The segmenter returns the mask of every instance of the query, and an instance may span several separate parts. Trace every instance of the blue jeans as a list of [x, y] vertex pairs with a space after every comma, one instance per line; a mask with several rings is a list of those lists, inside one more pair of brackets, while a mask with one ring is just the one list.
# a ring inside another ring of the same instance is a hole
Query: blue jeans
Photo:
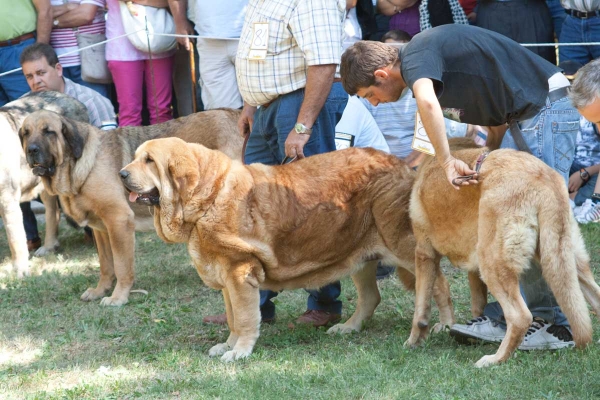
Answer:
[[560, 38], [561, 31], [562, 29], [562, 25], [567, 15], [564, 8], [562, 6], [560, 0], [546, 0], [546, 3], [550, 11], [552, 17], [552, 21], [555, 35], [557, 39]]
[[[598, 174], [593, 174], [595, 175], [591, 175], [589, 180], [579, 188], [575, 197], [574, 201], [577, 206], [580, 206], [586, 199], [590, 199], [594, 192], [595, 186], [598, 178]], [[583, 168], [587, 167], [587, 165], [581, 165], [575, 160], [570, 170], [570, 174], [577, 173]]]
[[109, 85], [104, 84], [90, 83], [83, 80], [81, 76], [81, 66], [73, 66], [69, 67], [63, 67], [63, 76], [79, 84], [94, 90], [103, 96], [110, 99], [109, 92]]
[[39, 238], [39, 234], [38, 230], [37, 221], [34, 213], [31, 208], [31, 204], [28, 200], [28, 202], [24, 202], [20, 203], [20, 207], [23, 215], [23, 222], [26, 234], [27, 240], [34, 240]]
[[[562, 26], [561, 35], [559, 39], [559, 43], [567, 43], [600, 42], [600, 17], [598, 16], [585, 19], [581, 19], [568, 15], [567, 16]], [[590, 61], [600, 57], [600, 46], [559, 46], [559, 58], [561, 62], [569, 60], [576, 61], [584, 65]]]
[[[279, 165], [285, 157], [285, 140], [295, 125], [304, 96], [304, 88], [276, 98], [268, 107], [259, 107], [255, 114], [253, 126], [245, 151], [245, 160], [246, 164], [259, 163], [270, 165]], [[308, 156], [336, 150], [335, 143], [335, 127], [340, 120], [348, 100], [348, 95], [343, 89], [341, 83], [334, 83], [331, 89], [326, 102], [316, 120], [309, 140], [304, 147], [304, 155]], [[341, 315], [342, 303], [338, 298], [341, 292], [341, 286], [339, 282], [335, 282], [318, 290], [309, 290], [310, 295], [307, 304], [308, 310], [320, 310]], [[275, 304], [270, 300], [278, 294], [271, 291], [260, 291], [261, 314], [263, 319], [269, 319], [275, 317]]]
[[[570, 168], [574, 158], [576, 138], [579, 127], [579, 114], [566, 97], [552, 103], [547, 99], [545, 107], [534, 117], [519, 123], [524, 138], [533, 154], [562, 175], [566, 184], [568, 180]], [[556, 325], [568, 325], [568, 321], [558, 306], [552, 293], [542, 276], [540, 266], [533, 261], [530, 266], [520, 278], [521, 293], [529, 309], [534, 317], [538, 317]], [[499, 304], [495, 302], [487, 305], [483, 314], [505, 326], [504, 315]], [[511, 135], [507, 132], [500, 147], [518, 149]]]
[[[12, 101], [17, 99], [30, 90], [22, 71], [17, 71], [8, 75], [0, 76], [0, 107]], [[19, 60], [20, 55], [24, 48], [35, 43], [35, 39], [31, 38], [13, 46], [0, 47], [0, 74], [21, 67]]]

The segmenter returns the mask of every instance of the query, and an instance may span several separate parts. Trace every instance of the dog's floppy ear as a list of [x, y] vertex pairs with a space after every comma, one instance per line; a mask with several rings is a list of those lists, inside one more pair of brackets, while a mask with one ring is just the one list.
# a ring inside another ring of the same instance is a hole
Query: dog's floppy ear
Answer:
[[84, 129], [78, 129], [77, 125], [70, 120], [64, 117], [61, 117], [62, 127], [62, 134], [70, 148], [74, 158], [79, 159], [82, 155], [85, 144], [87, 140], [88, 132]]
[[178, 192], [183, 201], [187, 201], [193, 194], [199, 182], [199, 167], [194, 155], [191, 151], [182, 151], [181, 153], [176, 155], [168, 160], [168, 172], [170, 175], [174, 185], [175, 191]]
[[28, 133], [26, 128], [22, 125], [19, 130], [19, 132], [18, 132], [21, 144], [22, 149], [24, 145], [24, 136]]

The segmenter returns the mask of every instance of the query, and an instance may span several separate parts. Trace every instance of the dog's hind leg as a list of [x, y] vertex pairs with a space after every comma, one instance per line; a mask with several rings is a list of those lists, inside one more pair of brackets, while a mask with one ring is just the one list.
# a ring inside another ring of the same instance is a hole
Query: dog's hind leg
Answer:
[[335, 325], [326, 332], [330, 334], [335, 333], [345, 334], [353, 331], [357, 332], [361, 330], [363, 322], [367, 319], [371, 318], [381, 299], [376, 280], [376, 272], [378, 260], [374, 260], [365, 263], [364, 267], [356, 273], [352, 275], [352, 279], [356, 287], [358, 298], [356, 309], [352, 316], [345, 323]]
[[440, 269], [439, 262], [441, 257], [437, 253], [428, 241], [425, 239], [417, 243], [417, 247], [415, 253], [415, 272], [416, 278], [415, 309], [411, 333], [404, 345], [407, 347], [415, 347], [421, 344], [426, 338], [429, 332], [429, 324], [431, 309], [431, 300], [433, 296], [435, 283]]
[[479, 317], [483, 315], [484, 309], [487, 303], [487, 299], [488, 289], [486, 284], [482, 281], [478, 272], [468, 272], [468, 278], [471, 296], [471, 310], [473, 318]]
[[432, 330], [433, 333], [437, 333], [452, 326], [455, 322], [454, 309], [450, 294], [450, 289], [449, 284], [439, 265], [439, 257], [436, 262], [437, 267], [435, 284], [433, 290], [433, 296], [437, 306], [438, 307], [440, 322], [435, 324]]

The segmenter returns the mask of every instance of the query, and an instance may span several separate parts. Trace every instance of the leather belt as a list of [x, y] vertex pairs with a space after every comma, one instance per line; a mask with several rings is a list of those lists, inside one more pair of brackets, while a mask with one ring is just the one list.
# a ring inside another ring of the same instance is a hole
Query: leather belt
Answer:
[[[278, 96], [266, 103], [261, 105], [261, 107], [265, 108], [265, 109], [269, 107], [272, 103], [280, 97], [281, 96]], [[339, 83], [341, 82], [341, 78], [334, 77], [333, 82], [334, 83]]]
[[[510, 133], [518, 149], [525, 152], [532, 153], [524, 138], [520, 128], [517, 120], [511, 120], [509, 124]], [[552, 103], [561, 99], [567, 96], [569, 91], [569, 87], [563, 87], [554, 90], [548, 93], [548, 100]]]
[[594, 17], [599, 15], [599, 11], [589, 11], [585, 12], [576, 10], [569, 9], [565, 9], [565, 12], [570, 15], [576, 18], [583, 19]]
[[6, 47], [19, 44], [20, 43], [31, 38], [34, 38], [34, 32], [30, 32], [5, 41], [0, 41], [0, 47]]

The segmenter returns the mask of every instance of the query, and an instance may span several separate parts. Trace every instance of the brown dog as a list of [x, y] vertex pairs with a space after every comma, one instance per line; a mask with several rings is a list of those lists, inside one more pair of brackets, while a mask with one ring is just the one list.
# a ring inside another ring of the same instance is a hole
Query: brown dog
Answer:
[[[209, 354], [230, 361], [250, 355], [260, 332], [259, 289], [317, 288], [351, 274], [358, 291], [357, 309], [346, 323], [333, 326], [329, 332], [359, 331], [364, 320], [371, 317], [380, 300], [376, 279], [376, 259], [382, 259], [386, 265], [397, 265], [400, 277], [410, 288], [414, 283], [413, 271], [415, 242], [408, 217], [408, 204], [414, 173], [404, 162], [393, 156], [371, 149], [353, 148], [315, 156], [282, 166], [244, 165], [205, 147], [170, 138], [148, 141], [137, 149], [135, 160], [121, 171], [124, 184], [132, 193], [129, 199], [155, 202], [154, 224], [158, 234], [165, 242], [188, 242], [188, 250], [200, 276], [207, 285], [223, 291], [230, 334], [228, 340], [211, 348]], [[442, 324], [451, 325], [454, 320], [447, 281], [442, 275], [436, 285], [436, 297]]]
[[134, 252], [135, 230], [152, 230], [152, 216], [150, 207], [133, 204], [129, 206], [127, 196], [118, 176], [119, 170], [133, 159], [134, 150], [144, 141], [161, 136], [176, 136], [220, 150], [233, 157], [241, 158], [242, 140], [237, 129], [239, 111], [222, 109], [204, 112], [149, 127], [126, 127], [108, 131], [102, 131], [90, 125], [76, 122], [53, 113], [41, 111], [33, 113], [26, 118], [20, 130], [20, 137], [30, 166], [35, 174], [41, 177], [45, 188], [50, 194], [59, 196], [64, 212], [82, 226], [87, 225], [93, 228], [100, 261], [100, 279], [97, 287], [88, 289], [80, 298], [88, 301], [100, 298], [110, 289], [116, 275], [117, 283], [112, 296], [103, 298], [101, 304], [108, 305], [121, 305], [126, 303], [134, 281]]
[[[570, 323], [576, 345], [582, 348], [592, 340], [592, 327], [584, 296], [600, 316], [600, 290], [589, 268], [589, 260], [579, 229], [570, 209], [566, 186], [561, 176], [535, 157], [525, 153], [511, 150], [492, 151], [481, 165], [479, 184], [455, 190], [447, 182], [444, 172], [437, 162], [429, 160], [421, 166], [412, 191], [410, 213], [417, 242], [416, 261], [417, 270], [415, 312], [411, 334], [406, 345], [416, 346], [426, 338], [430, 311], [430, 302], [434, 279], [440, 271], [439, 260], [445, 254], [454, 265], [470, 272], [470, 281], [479, 274], [504, 311], [507, 323], [507, 332], [496, 354], [484, 356], [476, 364], [479, 368], [505, 361], [521, 343], [533, 318], [519, 291], [519, 275], [528, 268], [531, 260], [536, 260], [540, 263], [543, 275]], [[464, 148], [453, 152], [454, 157], [465, 161], [473, 168], [479, 156], [486, 150], [463, 141], [455, 141], [450, 148]], [[487, 290], [472, 290], [474, 314], [482, 312], [486, 301]]]

